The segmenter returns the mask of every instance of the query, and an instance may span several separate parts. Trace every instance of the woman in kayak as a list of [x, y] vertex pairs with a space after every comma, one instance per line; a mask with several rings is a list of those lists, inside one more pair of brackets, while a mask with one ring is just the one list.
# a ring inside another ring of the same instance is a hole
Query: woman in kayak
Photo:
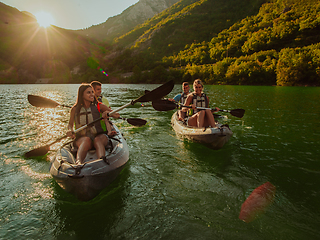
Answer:
[[[81, 84], [78, 90], [77, 100], [74, 106], [71, 108], [67, 135], [72, 138], [75, 138], [74, 145], [78, 148], [76, 160], [77, 164], [82, 164], [85, 158], [88, 151], [94, 147], [98, 158], [105, 158], [105, 148], [109, 141], [108, 137], [105, 133], [105, 128], [104, 121], [101, 121], [95, 124], [91, 127], [88, 127], [75, 135], [73, 132], [73, 128], [75, 124], [76, 129], [89, 123], [101, 116], [105, 118], [109, 117], [108, 114], [112, 110], [101, 102], [94, 104], [95, 97], [94, 92], [90, 84]], [[119, 113], [114, 113], [111, 117], [117, 118], [120, 116]]]
[[[187, 98], [185, 102], [185, 105], [189, 106], [190, 104], [192, 107], [192, 111], [191, 109], [192, 114], [188, 119], [188, 126], [205, 127], [215, 127], [215, 121], [212, 112], [215, 112], [219, 111], [219, 108], [217, 108], [213, 111], [211, 109], [201, 110], [197, 109], [197, 107], [201, 107], [208, 108], [209, 106], [209, 98], [203, 92], [203, 85], [201, 79], [196, 79], [193, 84], [194, 92], [190, 93]], [[185, 111], [189, 110], [187, 108], [183, 108], [184, 112]]]

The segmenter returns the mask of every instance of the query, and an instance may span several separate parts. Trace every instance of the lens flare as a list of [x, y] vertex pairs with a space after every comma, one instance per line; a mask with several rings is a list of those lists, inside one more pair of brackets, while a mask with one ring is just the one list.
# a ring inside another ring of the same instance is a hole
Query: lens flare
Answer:
[[105, 75], [108, 76], [108, 75], [102, 68], [98, 67], [98, 68], [100, 71], [101, 72]]

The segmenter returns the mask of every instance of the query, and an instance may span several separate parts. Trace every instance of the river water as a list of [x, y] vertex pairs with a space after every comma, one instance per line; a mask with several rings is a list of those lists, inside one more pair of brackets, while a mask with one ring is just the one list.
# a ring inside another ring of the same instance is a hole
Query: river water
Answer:
[[[69, 109], [61, 107], [53, 109], [42, 109], [31, 106], [26, 99], [28, 94], [40, 95], [70, 106], [75, 102], [78, 84], [62, 85], [1, 85], [0, 150], [0, 239], [320, 239], [320, 207], [320, 88], [298, 87], [224, 86], [205, 86], [205, 91], [210, 98], [210, 106], [231, 109], [242, 108], [246, 110], [245, 116], [241, 119], [229, 115], [225, 121], [235, 134], [221, 150], [212, 150], [200, 144], [186, 141], [177, 137], [171, 127], [170, 119], [173, 112], [156, 112], [149, 103], [126, 108], [120, 112], [122, 117], [136, 117], [145, 119], [149, 122], [144, 127], [133, 127], [123, 120], [114, 121], [123, 133], [129, 146], [130, 154], [129, 162], [115, 181], [96, 198], [88, 202], [81, 202], [62, 190], [52, 178], [48, 171], [50, 158], [54, 155], [54, 150], [45, 157], [26, 159], [22, 156], [25, 152], [53, 141], [66, 133]], [[246, 223], [238, 219], [242, 204], [254, 189], [268, 181], [277, 188], [274, 202], [254, 222]], [[152, 90], [159, 85], [113, 85], [105, 84], [102, 89], [114, 109], [143, 95], [145, 89]], [[168, 97], [172, 97], [182, 89], [177, 84]], [[58, 149], [58, 143], [51, 148]]]

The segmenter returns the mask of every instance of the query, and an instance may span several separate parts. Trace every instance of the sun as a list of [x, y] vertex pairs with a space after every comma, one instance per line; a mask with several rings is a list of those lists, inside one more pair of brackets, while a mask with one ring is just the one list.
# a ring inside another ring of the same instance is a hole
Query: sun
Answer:
[[51, 14], [47, 12], [42, 11], [37, 13], [36, 12], [35, 16], [39, 25], [42, 27], [46, 28], [55, 23], [55, 21]]

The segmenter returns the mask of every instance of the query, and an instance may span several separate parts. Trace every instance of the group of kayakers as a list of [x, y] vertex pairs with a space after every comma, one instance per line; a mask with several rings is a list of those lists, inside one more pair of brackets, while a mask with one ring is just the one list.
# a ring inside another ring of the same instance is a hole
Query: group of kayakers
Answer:
[[[109, 114], [111, 111], [108, 100], [101, 95], [101, 83], [97, 81], [94, 81], [89, 84], [82, 83], [79, 88], [76, 102], [72, 108], [71, 108], [67, 135], [70, 137], [75, 139], [74, 145], [77, 149], [77, 156], [76, 158], [77, 164], [82, 164], [85, 158], [87, 153], [90, 149], [95, 148], [98, 158], [105, 158], [105, 148], [108, 144], [109, 138], [117, 133], [112, 129], [112, 125], [109, 120]], [[182, 105], [178, 113], [179, 120], [186, 121], [188, 126], [205, 127], [216, 127], [213, 112], [219, 111], [219, 107], [212, 110], [207, 107], [209, 107], [209, 99], [203, 91], [203, 85], [202, 80], [198, 79], [193, 82], [193, 87], [194, 91], [190, 93], [190, 87], [188, 82], [184, 82], [182, 85], [183, 92], [175, 96], [171, 101], [178, 102]], [[92, 127], [83, 130], [75, 135], [73, 131], [75, 125], [76, 129], [91, 122], [101, 116], [105, 119], [97, 123]], [[120, 117], [119, 113], [113, 113], [111, 117], [116, 118]], [[208, 108], [201, 111], [197, 108]], [[191, 105], [191, 108], [186, 107]]]
[[[180, 121], [186, 120], [188, 126], [203, 127], [209, 127], [207, 126], [216, 127], [214, 117], [212, 113], [220, 110], [219, 108], [215, 108], [215, 110], [208, 109], [200, 110], [197, 108], [209, 108], [209, 99], [203, 91], [203, 84], [200, 79], [196, 79], [193, 83], [194, 92], [190, 92], [190, 87], [188, 82], [182, 82], [182, 88], [183, 92], [177, 95], [172, 99], [168, 99], [175, 102], [179, 102], [182, 106], [180, 110], [178, 110], [178, 117]], [[186, 107], [191, 105], [191, 109]]]

